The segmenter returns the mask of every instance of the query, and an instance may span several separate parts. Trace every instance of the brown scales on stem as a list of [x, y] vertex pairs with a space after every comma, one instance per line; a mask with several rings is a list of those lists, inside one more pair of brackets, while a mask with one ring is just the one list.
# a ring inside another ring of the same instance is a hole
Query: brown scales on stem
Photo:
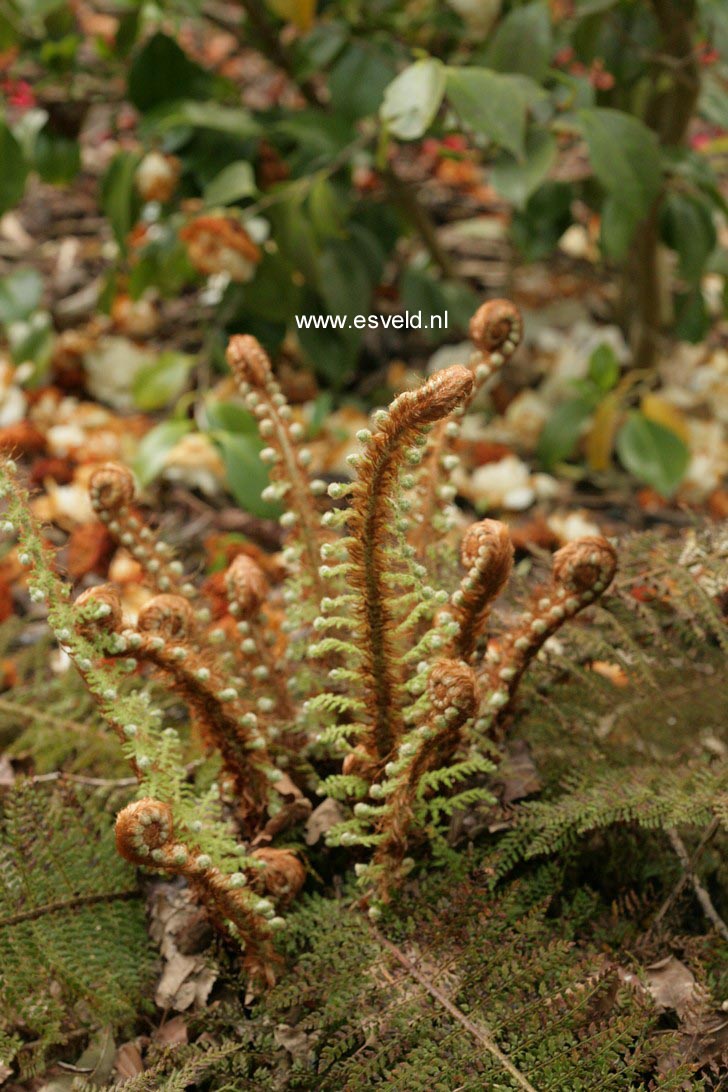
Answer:
[[119, 655], [126, 656], [131, 650], [135, 659], [150, 664], [172, 679], [175, 690], [192, 710], [204, 736], [219, 749], [239, 800], [241, 820], [254, 831], [264, 813], [270, 792], [268, 772], [273, 769], [263, 739], [255, 730], [256, 717], [219, 670], [210, 656], [204, 654], [194, 644], [194, 614], [187, 600], [177, 595], [162, 594], [149, 600], [140, 611], [136, 630], [122, 627], [121, 604], [113, 587], [105, 586], [86, 592], [82, 606], [96, 601], [109, 608], [95, 625], [124, 637]]
[[385, 884], [389, 882], [391, 870], [396, 868], [404, 856], [412, 831], [414, 806], [425, 773], [445, 767], [450, 763], [462, 742], [464, 729], [475, 713], [478, 700], [477, 682], [473, 670], [461, 661], [442, 659], [435, 664], [427, 681], [431, 710], [422, 739], [393, 793], [388, 797], [386, 809], [377, 829], [383, 836], [377, 847], [374, 857], [374, 865], [385, 865]]
[[390, 541], [392, 516], [391, 503], [398, 486], [398, 477], [406, 457], [406, 448], [420, 437], [428, 426], [446, 416], [471, 393], [474, 380], [468, 369], [456, 366], [438, 373], [419, 389], [399, 396], [369, 440], [357, 466], [357, 478], [350, 495], [350, 509], [347, 522], [350, 539], [351, 584], [359, 594], [363, 669], [367, 682], [367, 710], [370, 726], [361, 744], [377, 763], [384, 764], [391, 755], [403, 731], [402, 712], [402, 677], [392, 631], [396, 623], [388, 603], [390, 594], [386, 579], [389, 563], [385, 550]]
[[306, 467], [310, 459], [310, 453], [300, 446], [303, 435], [302, 425], [292, 421], [291, 411], [273, 375], [270, 360], [257, 339], [249, 335], [234, 335], [229, 342], [226, 357], [234, 377], [248, 407], [257, 418], [260, 435], [271, 446], [261, 454], [270, 465], [271, 494], [285, 503], [286, 511], [280, 522], [290, 531], [290, 541], [299, 546], [304, 563], [304, 570], [312, 586], [317, 606], [325, 591], [319, 573], [321, 545], [327, 540], [322, 529]]
[[170, 873], [184, 876], [215, 918], [230, 922], [245, 941], [243, 964], [250, 976], [272, 985], [275, 980], [274, 968], [276, 959], [272, 944], [273, 929], [280, 922], [274, 917], [269, 921], [261, 911], [260, 900], [249, 885], [261, 886], [280, 901], [289, 901], [300, 889], [305, 878], [305, 870], [293, 854], [280, 850], [258, 851], [257, 860], [264, 868], [262, 881], [252, 870], [231, 875], [225, 874], [212, 865], [211, 859], [176, 834], [172, 810], [167, 804], [147, 797], [136, 801], [123, 809], [116, 819], [116, 842], [118, 851], [125, 859], [138, 866], [155, 867]]
[[617, 558], [615, 548], [601, 536], [587, 536], [568, 544], [554, 555], [550, 583], [546, 588], [534, 593], [529, 607], [505, 637], [499, 648], [490, 650], [482, 682], [491, 690], [486, 715], [491, 721], [490, 731], [494, 731], [502, 726], [511, 709], [521, 677], [546, 640], [566, 622], [597, 599], [610, 584], [616, 571]]
[[[470, 322], [470, 334], [475, 350], [468, 365], [473, 374], [474, 382], [471, 392], [458, 408], [458, 416], [464, 414], [472, 403], [479, 389], [503, 367], [514, 353], [521, 339], [523, 326], [520, 311], [510, 300], [495, 299], [484, 303], [476, 312]], [[438, 421], [433, 428], [427, 451], [420, 468], [417, 487], [418, 501], [414, 514], [415, 526], [412, 542], [418, 552], [422, 554], [431, 541], [432, 526], [443, 500], [447, 501], [455, 497], [454, 487], [443, 485], [443, 471], [447, 471], [448, 454], [460, 430], [456, 419]]]

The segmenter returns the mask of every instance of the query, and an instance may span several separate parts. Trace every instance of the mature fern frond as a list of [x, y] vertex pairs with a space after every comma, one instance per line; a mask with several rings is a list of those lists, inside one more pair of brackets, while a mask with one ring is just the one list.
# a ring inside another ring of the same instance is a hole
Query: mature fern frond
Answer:
[[[296, 966], [295, 988], [282, 982], [266, 998], [260, 1009], [266, 1020], [289, 1029], [302, 1045], [287, 1074], [286, 1088], [323, 1092], [366, 1092], [379, 1087], [407, 1092], [460, 1089], [537, 1089], [541, 1092], [612, 1089], [623, 1092], [646, 1089], [660, 1059], [670, 1051], [670, 1037], [661, 1032], [644, 991], [630, 990], [618, 965], [602, 952], [574, 943], [571, 935], [581, 913], [586, 919], [595, 907], [587, 899], [580, 910], [549, 918], [547, 893], [559, 885], [555, 871], [545, 868], [490, 899], [484, 876], [459, 881], [440, 875], [417, 887], [376, 930], [335, 900], [312, 899], [291, 917], [285, 945]], [[691, 1083], [692, 1065], [678, 1063], [659, 1086], [672, 1090], [703, 1086]], [[260, 1089], [276, 1087], [274, 1074], [265, 1082], [259, 1074]]]
[[26, 1076], [40, 1068], [49, 1050], [78, 1033], [106, 1024], [129, 1026], [139, 1013], [153, 968], [153, 955], [148, 941], [142, 897], [133, 870], [114, 852], [113, 827], [107, 816], [81, 804], [69, 791], [50, 793], [23, 782], [4, 798], [0, 823], [0, 1061], [9, 1066], [15, 1061]]
[[22, 640], [20, 622], [11, 620], [0, 627], [0, 658], [13, 662], [13, 685], [0, 692], [0, 746], [8, 756], [30, 760], [36, 773], [45, 773], [61, 769], [68, 773], [120, 777], [126, 774], [128, 767], [76, 671], [72, 665], [60, 674], [51, 671], [48, 664], [55, 645], [47, 634], [38, 634], [30, 645]]

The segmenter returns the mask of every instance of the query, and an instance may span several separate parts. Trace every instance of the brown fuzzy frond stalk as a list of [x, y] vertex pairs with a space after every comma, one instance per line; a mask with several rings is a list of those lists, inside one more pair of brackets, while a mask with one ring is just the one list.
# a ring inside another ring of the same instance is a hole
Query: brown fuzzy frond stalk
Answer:
[[392, 520], [392, 502], [396, 494], [399, 473], [408, 458], [408, 445], [416, 442], [428, 426], [446, 416], [470, 394], [474, 380], [468, 368], [454, 366], [438, 373], [416, 391], [405, 392], [393, 402], [388, 413], [381, 415], [377, 428], [368, 439], [357, 464], [357, 479], [350, 493], [350, 508], [348, 517], [350, 573], [349, 580], [359, 597], [360, 637], [366, 692], [367, 714], [371, 727], [361, 741], [364, 748], [380, 765], [389, 759], [403, 731], [402, 712], [401, 673], [398, 667], [398, 651], [393, 632], [396, 622], [390, 605], [391, 589], [386, 579], [390, 562], [385, 549], [390, 540], [389, 528]]
[[271, 696], [266, 703], [271, 705], [270, 712], [288, 720], [295, 719], [296, 710], [287, 687], [285, 664], [269, 641], [269, 631], [260, 612], [268, 592], [268, 585], [263, 570], [249, 557], [243, 554], [234, 558], [226, 572], [225, 579], [231, 615], [238, 619], [237, 627], [241, 637], [240, 652], [245, 661], [253, 659], [257, 662], [251, 671], [256, 680], [270, 689]]
[[387, 798], [387, 805], [377, 828], [383, 836], [374, 855], [374, 863], [386, 865], [383, 875], [385, 884], [390, 882], [392, 866], [403, 859], [414, 820], [414, 806], [419, 794], [423, 776], [429, 772], [447, 766], [455, 754], [463, 738], [463, 728], [474, 716], [478, 703], [478, 690], [476, 676], [468, 665], [459, 660], [443, 659], [435, 663], [430, 673], [427, 690], [431, 705], [430, 715], [413, 748], [413, 753], [402, 771], [396, 775], [397, 787]]
[[150, 664], [172, 680], [173, 688], [192, 710], [207, 741], [219, 749], [239, 800], [241, 817], [252, 829], [263, 814], [270, 795], [271, 777], [274, 773], [263, 737], [256, 730], [257, 718], [217, 666], [212, 656], [201, 651], [194, 643], [194, 614], [188, 602], [180, 596], [165, 594], [151, 598], [139, 613], [137, 629], [121, 629], [121, 610], [107, 607], [113, 588], [90, 589], [76, 603], [81, 603], [80, 626], [88, 626], [87, 616], [91, 602], [98, 601], [101, 612], [95, 624], [101, 629], [119, 634], [123, 640], [108, 655], [129, 657]]
[[258, 420], [259, 434], [270, 446], [261, 453], [261, 457], [270, 467], [270, 500], [282, 500], [286, 509], [280, 524], [291, 532], [292, 541], [300, 547], [302, 560], [316, 597], [316, 607], [325, 592], [319, 573], [321, 544], [327, 540], [321, 527], [318, 509], [306, 468], [310, 460], [310, 452], [300, 446], [304, 430], [299, 423], [291, 421], [291, 411], [273, 374], [270, 359], [256, 338], [249, 335], [235, 335], [230, 340], [226, 355], [228, 364], [248, 407]]
[[271, 924], [260, 911], [269, 909], [248, 886], [249, 877], [242, 873], [228, 875], [213, 867], [209, 857], [176, 837], [171, 808], [165, 803], [147, 797], [131, 803], [117, 815], [115, 832], [117, 848], [122, 857], [134, 864], [185, 877], [194, 891], [207, 906], [214, 920], [230, 923], [244, 945], [244, 966], [250, 974], [270, 984], [274, 981], [273, 967], [276, 961], [272, 944], [272, 928], [280, 921], [274, 917]]
[[488, 652], [488, 669], [485, 678], [490, 691], [486, 716], [489, 730], [495, 729], [503, 720], [510, 709], [520, 680], [529, 663], [547, 639], [566, 622], [599, 597], [611, 583], [616, 570], [617, 558], [615, 549], [604, 537], [587, 536], [566, 545], [554, 555], [550, 584], [539, 593], [535, 593], [530, 608], [520, 617], [499, 648]]
[[460, 628], [453, 642], [455, 654], [463, 660], [469, 660], [476, 650], [477, 641], [482, 635], [493, 603], [508, 581], [513, 563], [513, 547], [508, 529], [502, 522], [486, 519], [472, 525], [465, 534], [461, 544], [461, 559], [466, 571], [459, 588], [451, 598], [450, 609]]
[[117, 543], [125, 547], [140, 565], [147, 584], [159, 592], [176, 592], [191, 598], [197, 592], [193, 585], [181, 582], [182, 566], [174, 557], [172, 549], [143, 524], [132, 510], [135, 493], [134, 479], [128, 468], [112, 463], [106, 463], [97, 468], [90, 477], [89, 493], [92, 506]]
[[[458, 413], [465, 413], [482, 385], [494, 375], [511, 358], [522, 338], [523, 322], [518, 308], [509, 300], [496, 299], [485, 303], [476, 311], [470, 323], [470, 335], [476, 350], [472, 355], [468, 365], [473, 374], [474, 382], [471, 394], [461, 403]], [[442, 505], [454, 500], [455, 492], [453, 485], [443, 484], [443, 479], [457, 463], [457, 459], [452, 453], [452, 445], [461, 431], [457, 420], [439, 422], [432, 431], [429, 444], [418, 475], [417, 487], [418, 501], [413, 513], [414, 527], [412, 542], [418, 552], [422, 552], [430, 540], [433, 521]]]

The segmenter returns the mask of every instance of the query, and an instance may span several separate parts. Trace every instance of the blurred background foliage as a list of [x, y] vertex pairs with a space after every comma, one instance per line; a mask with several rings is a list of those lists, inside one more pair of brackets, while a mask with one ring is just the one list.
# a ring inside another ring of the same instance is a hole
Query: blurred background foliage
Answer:
[[[728, 9], [722, 0], [449, 0], [242, 0], [240, 4], [65, 0], [7, 0], [0, 15], [0, 56], [5, 105], [0, 128], [0, 213], [18, 205], [31, 175], [63, 187], [90, 173], [110, 234], [98, 306], [113, 315], [125, 309], [140, 321], [148, 298], [185, 299], [202, 335], [194, 356], [176, 349], [143, 351], [131, 386], [132, 404], [146, 413], [173, 406], [172, 415], [149, 438], [138, 462], [147, 481], [171, 444], [198, 427], [213, 437], [247, 507], [270, 514], [247, 483], [258, 461], [252, 423], [240, 409], [208, 401], [192, 415], [186, 391], [196, 357], [221, 372], [225, 339], [236, 330], [254, 333], [273, 354], [291, 352], [319, 378], [321, 414], [360, 383], [377, 348], [365, 329], [299, 328], [296, 315], [365, 315], [399, 310], [448, 315], [447, 330], [422, 332], [430, 344], [461, 334], [484, 288], [458, 264], [440, 228], [465, 222], [482, 169], [496, 220], [506, 221], [512, 254], [520, 265], [550, 258], [571, 227], [583, 228], [609, 290], [610, 319], [625, 333], [631, 353], [625, 362], [603, 347], [543, 428], [536, 453], [547, 471], [571, 458], [586, 428], [590, 469], [602, 471], [614, 461], [665, 496], [675, 492], [691, 456], [680, 423], [654, 392], [654, 368], [671, 337], [700, 342], [725, 304], [726, 249], [718, 241], [727, 206], [720, 180], [728, 150]], [[30, 384], [42, 377], [53, 354], [54, 322], [43, 306], [43, 281], [33, 268], [19, 268], [0, 283], [0, 317], [15, 363], [33, 362]], [[105, 105], [112, 153], [94, 156], [82, 146], [84, 129], [98, 104]], [[441, 205], [423, 199], [421, 181], [432, 175], [452, 186]], [[721, 286], [711, 313], [703, 287], [707, 273]]]

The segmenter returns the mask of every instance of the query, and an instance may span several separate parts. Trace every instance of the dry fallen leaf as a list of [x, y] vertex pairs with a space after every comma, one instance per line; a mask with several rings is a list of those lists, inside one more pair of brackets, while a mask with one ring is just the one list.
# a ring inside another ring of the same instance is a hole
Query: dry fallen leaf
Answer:
[[[151, 901], [151, 937], [159, 946], [163, 962], [163, 971], [155, 992], [155, 1002], [160, 1008], [182, 1011], [195, 1007], [203, 1007], [218, 976], [218, 971], [207, 957], [198, 951], [204, 935], [200, 930], [201, 913], [187, 889], [168, 884], [157, 884], [154, 889]], [[198, 943], [190, 943], [193, 936]]]
[[501, 796], [501, 804], [507, 805], [539, 791], [543, 786], [535, 765], [529, 751], [528, 745], [525, 740], [515, 739], [507, 745], [507, 755], [500, 767], [499, 778], [502, 784]]
[[310, 846], [316, 844], [320, 839], [330, 828], [344, 820], [346, 816], [343, 808], [340, 803], [332, 798], [325, 798], [311, 813], [305, 825], [305, 843]]
[[312, 1037], [300, 1028], [295, 1028], [285, 1024], [278, 1024], [274, 1031], [274, 1039], [277, 1044], [285, 1049], [295, 1061], [308, 1065], [312, 1051]]
[[623, 668], [617, 664], [597, 660], [592, 662], [591, 669], [596, 673], [611, 682], [614, 686], [621, 687], [626, 687], [629, 681], [628, 677]]
[[90, 573], [95, 573], [104, 576], [111, 557], [115, 549], [114, 541], [105, 526], [97, 520], [74, 527], [71, 533], [68, 546], [67, 571], [74, 581]]
[[127, 1080], [140, 1074], [144, 1068], [141, 1054], [135, 1041], [123, 1043], [117, 1050], [114, 1065], [114, 1069], [122, 1079]]
[[674, 956], [670, 955], [646, 968], [647, 987], [657, 1007], [663, 1009], [673, 1009], [681, 1016], [700, 999], [701, 995], [694, 976], [688, 967]]
[[154, 1041], [166, 1047], [172, 1047], [182, 1045], [188, 1043], [188, 1033], [187, 1024], [185, 1018], [181, 1016], [178, 1016], [166, 1021], [158, 1028], [154, 1032], [152, 1037]]

